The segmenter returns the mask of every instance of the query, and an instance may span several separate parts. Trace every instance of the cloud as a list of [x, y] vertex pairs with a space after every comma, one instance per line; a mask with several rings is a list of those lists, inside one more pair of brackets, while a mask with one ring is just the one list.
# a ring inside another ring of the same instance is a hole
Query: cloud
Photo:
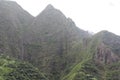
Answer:
[[116, 5], [112, 2], [110, 2], [109, 4], [110, 6], [114, 6]]

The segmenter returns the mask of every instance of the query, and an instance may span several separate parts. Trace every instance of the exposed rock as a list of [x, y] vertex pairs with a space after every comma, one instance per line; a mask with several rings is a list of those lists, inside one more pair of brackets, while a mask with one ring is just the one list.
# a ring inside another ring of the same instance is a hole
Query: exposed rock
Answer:
[[111, 49], [104, 44], [105, 43], [101, 43], [97, 48], [97, 50], [95, 56], [95, 61], [98, 63], [106, 64], [110, 64], [116, 62], [120, 61], [119, 60], [119, 58], [114, 52], [113, 54], [112, 50], [109, 50]]

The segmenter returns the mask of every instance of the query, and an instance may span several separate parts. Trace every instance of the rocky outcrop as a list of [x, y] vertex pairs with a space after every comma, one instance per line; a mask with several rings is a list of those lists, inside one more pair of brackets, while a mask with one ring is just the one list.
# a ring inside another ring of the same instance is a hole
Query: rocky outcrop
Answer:
[[103, 43], [101, 43], [97, 48], [95, 55], [95, 61], [98, 63], [105, 64], [109, 64], [114, 63], [119, 61], [119, 57], [108, 47]]

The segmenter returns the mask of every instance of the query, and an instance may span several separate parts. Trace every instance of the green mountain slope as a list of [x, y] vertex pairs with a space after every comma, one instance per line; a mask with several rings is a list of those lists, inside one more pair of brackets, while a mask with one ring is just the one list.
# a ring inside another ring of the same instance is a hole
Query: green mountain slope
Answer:
[[[101, 32], [100, 32], [94, 35], [89, 42], [88, 47], [88, 53], [87, 53], [89, 57], [84, 59], [82, 62], [80, 62], [71, 68], [71, 70], [67, 75], [62, 78], [62, 80], [119, 80], [120, 78], [120, 71], [119, 67], [120, 67], [119, 59], [119, 55], [120, 54], [116, 53], [115, 49], [117, 48], [117, 45], [119, 45], [119, 39], [120, 37], [114, 34], [107, 31], [103, 31]], [[114, 47], [112, 46], [114, 43]], [[110, 44], [107, 44], [108, 43]]]
[[25, 33], [27, 27], [29, 27], [29, 26], [33, 20], [33, 16], [32, 16], [21, 8], [16, 2], [12, 1], [2, 1], [4, 0], [0, 1], [0, 54], [5, 54], [11, 56], [13, 56], [18, 58], [22, 58], [22, 55], [20, 54], [23, 54], [23, 36], [24, 38], [23, 34]]
[[[16, 2], [12, 1], [2, 1], [4, 0], [0, 1], [0, 54], [3, 54], [7, 56], [14, 57], [15, 59], [19, 59], [20, 61], [13, 60], [8, 57], [0, 57], [0, 79], [3, 80], [18, 80], [18, 78], [21, 80], [76, 80], [119, 80], [120, 78], [120, 61], [120, 36], [118, 36], [114, 34], [107, 31], [102, 31], [94, 35], [89, 34], [88, 32], [78, 28], [72, 20], [72, 19], [65, 17], [63, 13], [60, 10], [56, 9], [51, 5], [49, 5], [37, 16], [35, 18], [28, 13], [17, 4]], [[38, 69], [34, 68], [32, 65], [36, 66]], [[30, 63], [23, 62], [21, 61], [26, 61]], [[45, 75], [46, 77], [43, 76]]]
[[[68, 68], [72, 66], [72, 64], [73, 64], [80, 60], [81, 59], [77, 60], [75, 55], [77, 55], [78, 54], [80, 50], [77, 50], [79, 51], [73, 53], [73, 51], [78, 43], [79, 43], [79, 49], [82, 49], [82, 43], [84, 38], [86, 38], [90, 37], [90, 34], [87, 32], [78, 28], [75, 24], [70, 18], [66, 18], [63, 13], [56, 9], [51, 5], [48, 5], [35, 19], [32, 24], [30, 30], [31, 28], [31, 32], [28, 34], [29, 38], [28, 43], [25, 43], [25, 48], [27, 56], [28, 55], [25, 59], [30, 62], [37, 66], [51, 78], [54, 80], [58, 79], [62, 74], [63, 76], [64, 71]], [[29, 35], [30, 34], [32, 35]], [[39, 63], [41, 64], [38, 64]]]
[[34, 67], [30, 64], [25, 62], [18, 61], [8, 57], [7, 55], [7, 57], [3, 56], [0, 56], [0, 80], [49, 80], [46, 78], [45, 77], [41, 72], [40, 73], [38, 69]]

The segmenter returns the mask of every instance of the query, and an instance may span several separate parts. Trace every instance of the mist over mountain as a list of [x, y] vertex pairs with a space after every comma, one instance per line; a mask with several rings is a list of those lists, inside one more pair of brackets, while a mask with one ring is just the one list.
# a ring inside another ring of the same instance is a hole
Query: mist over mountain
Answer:
[[[3, 80], [119, 80], [120, 78], [120, 36], [114, 34], [108, 31], [102, 31], [96, 34], [92, 35], [86, 31], [82, 30], [77, 27], [72, 19], [68, 18], [59, 10], [55, 8], [50, 4], [37, 16], [35, 18], [26, 11], [19, 6], [16, 2], [12, 1], [0, 1], [0, 55], [1, 55], [0, 59], [0, 79]], [[4, 66], [7, 65], [7, 68]], [[3, 72], [4, 72], [2, 75], [1, 74]], [[13, 75], [16, 74], [15, 76]]]
[[24, 32], [22, 31], [25, 31], [25, 28], [29, 27], [29, 26], [33, 19], [33, 16], [32, 16], [27, 12], [22, 9], [16, 2], [10, 1], [0, 1], [0, 47], [1, 45], [0, 52], [2, 54], [6, 54], [18, 57], [20, 57], [22, 49], [22, 36]]

